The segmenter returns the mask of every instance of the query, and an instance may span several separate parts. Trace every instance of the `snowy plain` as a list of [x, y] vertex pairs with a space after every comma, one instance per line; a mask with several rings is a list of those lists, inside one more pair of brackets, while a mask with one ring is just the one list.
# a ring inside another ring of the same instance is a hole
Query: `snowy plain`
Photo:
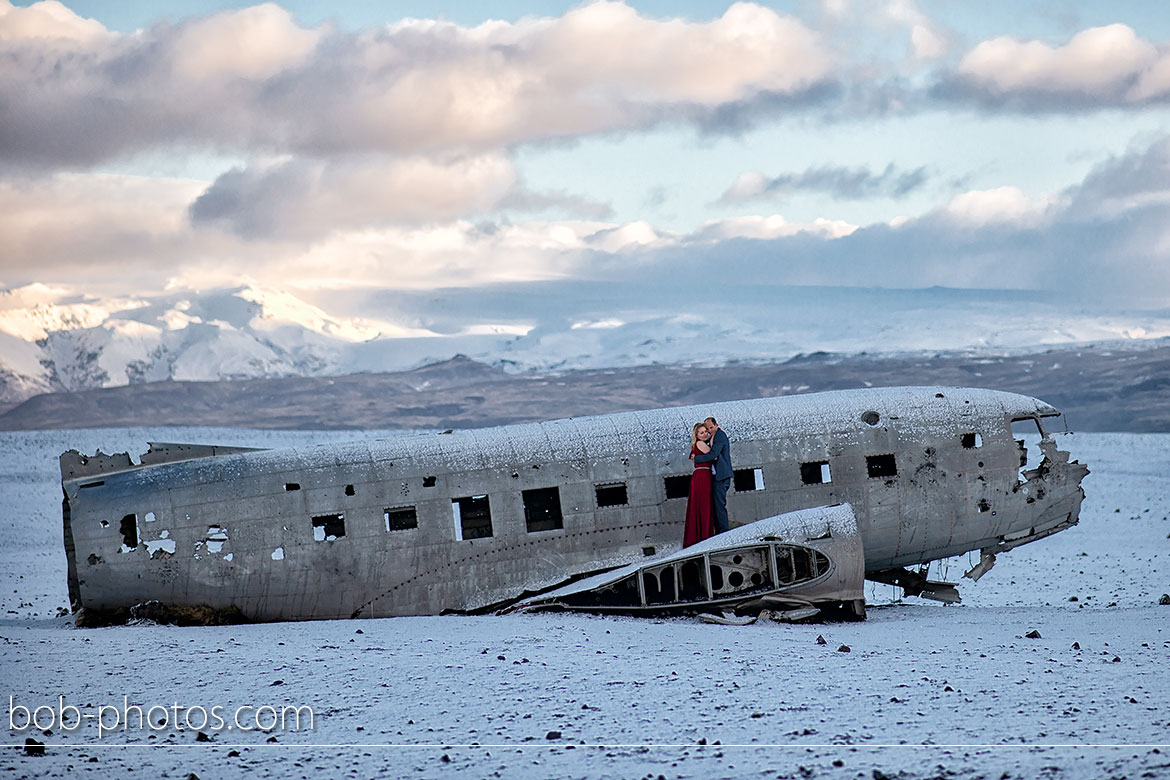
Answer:
[[[166, 728], [116, 728], [100, 737], [92, 719], [74, 730], [10, 728], [7, 744], [17, 746], [30, 736], [46, 744], [45, 756], [26, 756], [22, 746], [0, 751], [0, 774], [15, 777], [303, 777], [600, 777], [1049, 778], [1170, 777], [1170, 607], [1157, 604], [1170, 589], [1170, 435], [1073, 434], [1060, 445], [1091, 467], [1080, 526], [1006, 554], [978, 584], [962, 579], [963, 604], [947, 606], [899, 596], [891, 587], [868, 583], [869, 620], [855, 624], [718, 626], [687, 618], [656, 620], [564, 614], [415, 618], [183, 628], [150, 624], [79, 630], [57, 610], [67, 604], [57, 455], [65, 449], [143, 452], [149, 439], [273, 447], [394, 434], [165, 428], [2, 433], [0, 445], [0, 701], [12, 720], [13, 706], [75, 705], [88, 716], [102, 706], [215, 707], [310, 706], [315, 727], [266, 731], [204, 728], [210, 743], [169, 714]], [[957, 580], [973, 560], [955, 559], [932, 565], [931, 577]]]

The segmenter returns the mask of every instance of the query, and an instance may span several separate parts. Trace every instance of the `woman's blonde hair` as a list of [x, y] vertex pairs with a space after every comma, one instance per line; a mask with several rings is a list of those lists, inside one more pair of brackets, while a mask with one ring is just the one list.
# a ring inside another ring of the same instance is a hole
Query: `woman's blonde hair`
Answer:
[[691, 441], [692, 445], [692, 449], [695, 447], [698, 441], [698, 433], [700, 428], [705, 428], [705, 422], [701, 422], [695, 423], [692, 429], [692, 437]]

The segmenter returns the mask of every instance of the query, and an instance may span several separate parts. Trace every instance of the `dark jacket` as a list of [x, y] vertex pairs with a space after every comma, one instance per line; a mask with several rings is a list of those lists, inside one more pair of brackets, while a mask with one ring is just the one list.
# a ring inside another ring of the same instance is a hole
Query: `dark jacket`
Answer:
[[732, 469], [729, 439], [722, 429], [718, 429], [712, 440], [711, 449], [708, 453], [701, 453], [695, 456], [694, 463], [714, 463], [714, 480], [721, 480], [732, 479]]

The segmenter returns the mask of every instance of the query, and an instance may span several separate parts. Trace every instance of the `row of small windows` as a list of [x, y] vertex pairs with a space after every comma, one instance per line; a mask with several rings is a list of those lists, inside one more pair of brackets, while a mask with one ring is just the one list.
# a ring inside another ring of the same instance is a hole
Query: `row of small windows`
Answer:
[[[484, 494], [451, 499], [456, 539], [463, 540], [493, 537], [490, 497]], [[557, 487], [522, 490], [526, 529], [530, 533], [563, 529], [563, 514]], [[343, 512], [312, 517], [314, 537], [316, 541], [332, 541], [345, 535]], [[623, 482], [594, 485], [597, 506], [601, 508], [627, 505], [629, 501], [627, 484]], [[384, 516], [386, 532], [415, 529], [418, 524], [416, 506], [385, 509]], [[733, 482], [736, 492], [756, 492], [764, 489], [763, 471], [759, 467], [733, 471]], [[816, 461], [800, 464], [802, 482], [807, 485], [832, 483], [829, 461]], [[894, 454], [867, 456], [867, 472], [872, 479], [897, 475], [897, 470]], [[686, 498], [689, 494], [691, 475], [679, 475], [664, 477], [666, 499]]]
[[[452, 499], [452, 508], [457, 540], [493, 537], [490, 500], [487, 494]], [[531, 532], [563, 529], [563, 518], [558, 489], [554, 487], [522, 491], [527, 531]], [[311, 522], [315, 541], [324, 542], [335, 541], [345, 536], [345, 513], [330, 513], [313, 516]], [[418, 528], [417, 508], [413, 506], [405, 506], [384, 509], [384, 522], [387, 533]]]
[[[489, 496], [485, 494], [451, 499], [456, 536], [460, 540], [493, 537]], [[558, 487], [522, 490], [526, 528], [529, 533], [560, 529], [564, 527]], [[311, 521], [315, 540], [322, 542], [334, 541], [345, 536], [345, 514], [339, 512], [312, 516]], [[386, 532], [410, 530], [419, 527], [416, 506], [389, 507], [383, 511]], [[629, 505], [629, 497], [626, 482], [599, 483], [594, 486], [596, 503], [599, 508]], [[800, 463], [801, 482], [806, 485], [832, 484], [832, 472], [828, 460]], [[886, 478], [897, 475], [896, 456], [891, 453], [866, 456], [867, 475], [871, 478]], [[733, 470], [733, 482], [736, 492], [757, 492], [765, 489], [762, 468]], [[664, 477], [666, 499], [686, 498], [689, 494], [691, 474]], [[136, 515], [129, 514], [122, 518], [119, 529], [126, 549], [136, 548], [139, 542]], [[968, 433], [961, 436], [961, 445], [968, 449], [980, 448], [983, 442], [980, 433]], [[289, 482], [284, 485], [286, 491], [297, 491], [301, 489], [300, 483]], [[436, 477], [427, 475], [424, 479], [424, 487], [435, 487]], [[348, 484], [344, 491], [347, 496], [355, 495], [354, 485]], [[979, 511], [988, 511], [983, 505]]]
[[[628, 503], [626, 483], [615, 482], [595, 485], [597, 507], [620, 506]], [[763, 471], [758, 468], [733, 470], [733, 484], [736, 492], [750, 492], [764, 490]], [[813, 461], [800, 464], [802, 484], [827, 484], [832, 482], [829, 461]], [[866, 456], [868, 477], [876, 478], [896, 475], [897, 471], [893, 454]], [[689, 493], [690, 475], [679, 475], [665, 478], [667, 499], [686, 497]], [[966, 449], [977, 449], [983, 445], [982, 435], [975, 431], [960, 435], [961, 446]], [[423, 487], [435, 487], [438, 478], [434, 476], [426, 476], [423, 480]], [[286, 491], [300, 491], [301, 485], [295, 482], [289, 482], [284, 485]], [[347, 496], [355, 495], [354, 484], [347, 484], [344, 491]], [[524, 491], [534, 493], [539, 491]]]

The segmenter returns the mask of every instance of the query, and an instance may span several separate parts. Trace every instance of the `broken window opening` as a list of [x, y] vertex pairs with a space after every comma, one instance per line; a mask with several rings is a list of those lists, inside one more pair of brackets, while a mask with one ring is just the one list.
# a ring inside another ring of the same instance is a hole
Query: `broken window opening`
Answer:
[[880, 455], [866, 456], [867, 471], [869, 478], [880, 478], [894, 476], [898, 473], [894, 454], [884, 454]]
[[126, 552], [137, 548], [139, 541], [137, 523], [137, 516], [134, 512], [126, 515], [121, 519], [119, 529], [123, 539], [121, 551]]
[[966, 449], [975, 449], [982, 446], [982, 435], [976, 432], [963, 434], [961, 438], [961, 446]]
[[688, 498], [690, 489], [691, 475], [687, 475], [669, 476], [664, 478], [664, 483], [666, 499]]
[[733, 471], [733, 483], [736, 492], [747, 492], [760, 491], [764, 490], [764, 482], [762, 468], [749, 468], [747, 469], [739, 469]]
[[314, 540], [320, 542], [326, 541], [331, 542], [345, 536], [344, 513], [339, 513], [312, 516]]
[[1039, 444], [1043, 434], [1038, 420], [1032, 417], [1012, 419], [1011, 424], [1011, 435], [1016, 444], [1019, 457], [1018, 474], [1018, 479], [1021, 483], [1027, 480], [1023, 472], [1039, 465], [1043, 457]]
[[344, 492], [346, 496], [355, 496], [355, 486], [352, 484], [346, 484]]
[[830, 467], [828, 461], [816, 461], [816, 462], [801, 463], [800, 470], [803, 484], [809, 485], [818, 484], [828, 484], [832, 482]]
[[406, 530], [417, 528], [417, 511], [415, 506], [404, 506], [406, 507], [386, 508], [384, 511], [384, 516], [387, 532]]
[[595, 485], [596, 502], [598, 507], [620, 506], [628, 504], [628, 496], [627, 487], [624, 482]]
[[456, 536], [456, 540], [466, 540], [493, 537], [489, 497], [485, 495], [465, 497], [452, 499], [452, 504]]
[[423, 479], [423, 487], [435, 487], [437, 478], [434, 476], [425, 476]]
[[526, 526], [529, 533], [559, 529], [563, 529], [563, 520], [558, 487], [550, 488], [522, 490], [522, 499], [524, 507]]
[[284, 485], [284, 489], [288, 492], [299, 491], [301, 488], [300, 484], [296, 482], [286, 482]]

